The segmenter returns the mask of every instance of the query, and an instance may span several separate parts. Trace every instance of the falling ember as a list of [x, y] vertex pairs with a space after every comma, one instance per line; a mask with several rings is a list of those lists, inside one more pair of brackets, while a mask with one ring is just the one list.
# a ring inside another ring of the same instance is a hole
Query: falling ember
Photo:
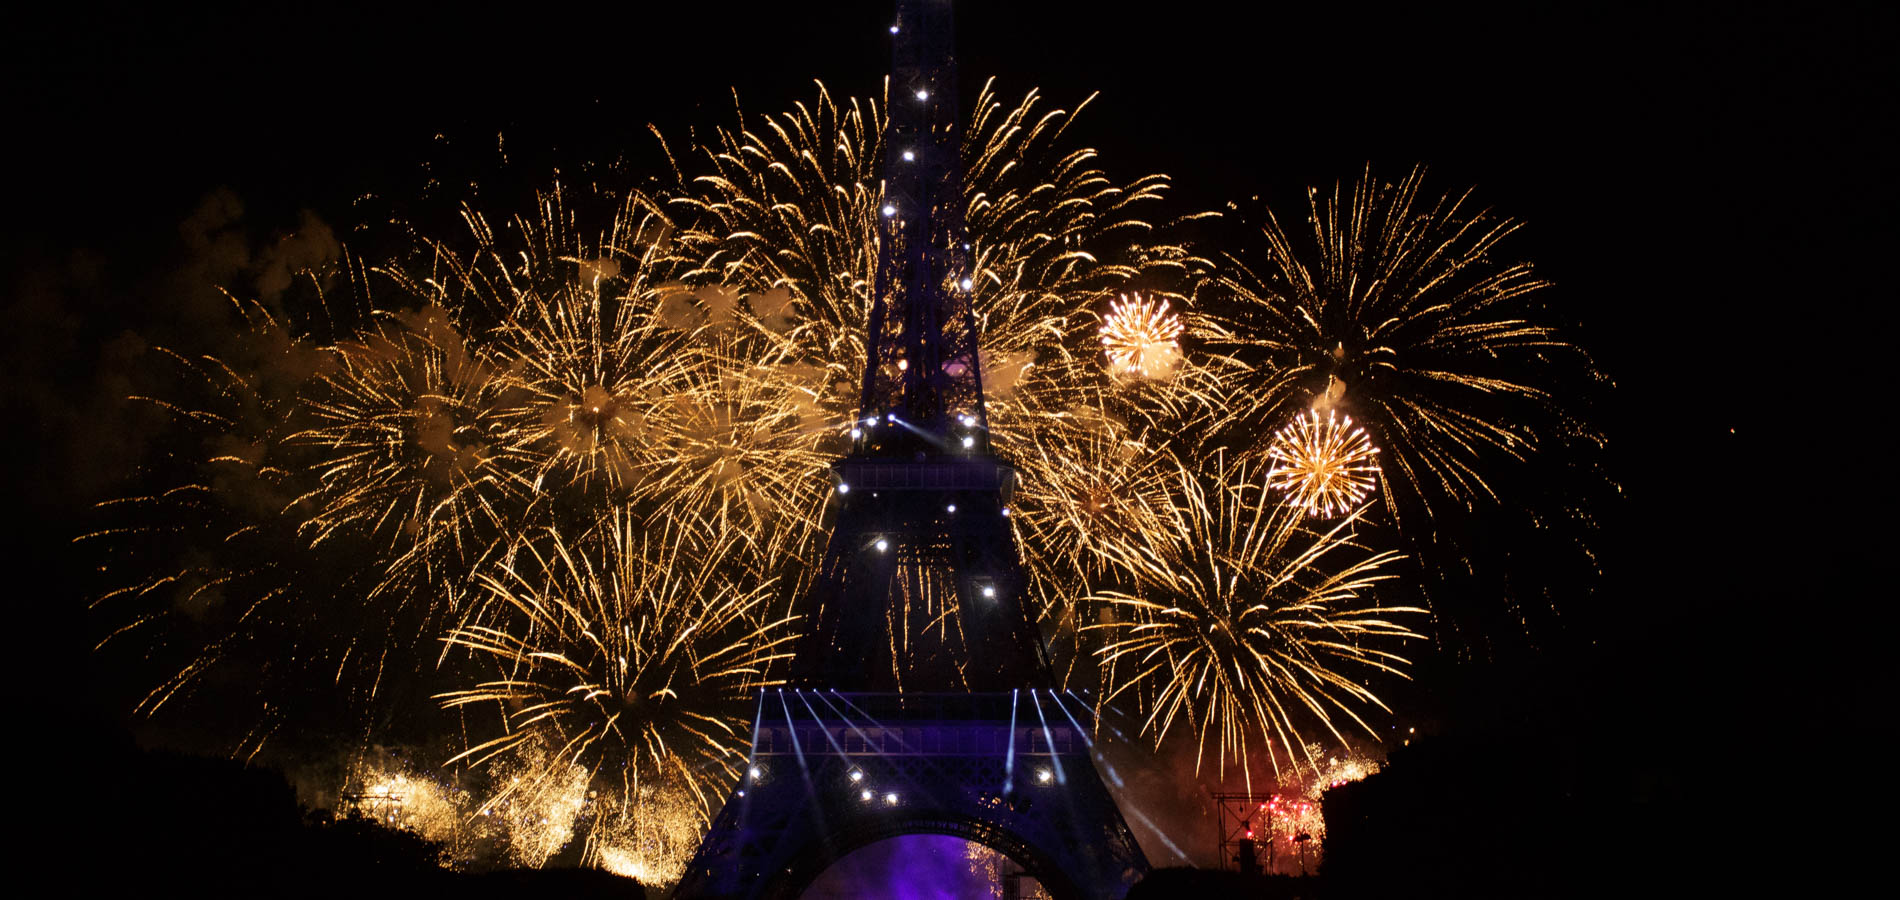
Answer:
[[1103, 320], [1100, 332], [1111, 372], [1117, 376], [1139, 378], [1160, 378], [1171, 375], [1181, 358], [1179, 339], [1184, 328], [1179, 317], [1170, 311], [1167, 300], [1154, 301], [1134, 292], [1112, 303], [1110, 312]]
[[1354, 508], [1371, 494], [1380, 471], [1377, 461], [1378, 450], [1361, 427], [1355, 426], [1350, 416], [1341, 416], [1329, 410], [1322, 420], [1319, 410], [1312, 410], [1282, 428], [1273, 438], [1266, 452], [1272, 463], [1266, 478], [1269, 489], [1287, 492], [1289, 505], [1321, 518], [1334, 518]]

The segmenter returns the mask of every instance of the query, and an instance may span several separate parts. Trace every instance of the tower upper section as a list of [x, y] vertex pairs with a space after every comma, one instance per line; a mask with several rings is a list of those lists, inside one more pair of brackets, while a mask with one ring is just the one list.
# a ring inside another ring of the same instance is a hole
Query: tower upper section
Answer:
[[897, 0], [889, 120], [879, 220], [879, 260], [870, 315], [856, 455], [898, 457], [987, 454], [989, 445], [974, 308], [973, 255], [964, 220], [960, 128], [950, 0]]

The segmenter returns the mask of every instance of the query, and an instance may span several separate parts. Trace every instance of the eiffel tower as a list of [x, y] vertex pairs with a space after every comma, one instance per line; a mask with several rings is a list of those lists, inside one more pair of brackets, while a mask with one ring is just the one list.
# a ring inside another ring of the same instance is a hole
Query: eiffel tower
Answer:
[[1008, 515], [1017, 472], [992, 452], [983, 395], [969, 240], [963, 223], [959, 122], [949, 0], [898, 0], [878, 263], [853, 451], [832, 465], [834, 528], [804, 611], [811, 626], [795, 655], [789, 687], [760, 693], [748, 770], [714, 821], [676, 891], [681, 898], [786, 898], [798, 896], [830, 864], [856, 848], [900, 834], [938, 834], [964, 838], [1004, 853], [1057, 898], [1120, 898], [1148, 865], [1095, 767], [1090, 705], [1055, 688], [1048, 659], [1025, 598], [1024, 578]]

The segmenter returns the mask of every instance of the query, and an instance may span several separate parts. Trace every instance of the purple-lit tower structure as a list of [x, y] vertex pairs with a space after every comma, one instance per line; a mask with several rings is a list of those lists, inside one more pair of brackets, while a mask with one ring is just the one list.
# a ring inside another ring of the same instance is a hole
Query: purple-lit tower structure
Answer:
[[991, 451], [982, 387], [971, 248], [965, 229], [951, 13], [949, 0], [898, 0], [878, 264], [853, 452], [832, 465], [834, 523], [823, 563], [803, 610], [809, 629], [797, 650], [789, 686], [760, 694], [748, 770], [712, 825], [675, 894], [681, 898], [796, 898], [829, 864], [858, 847], [901, 834], [943, 834], [973, 840], [1006, 854], [1057, 898], [1120, 898], [1148, 865], [1094, 764], [1090, 704], [1057, 689], [1026, 596], [1008, 505], [1017, 472]]

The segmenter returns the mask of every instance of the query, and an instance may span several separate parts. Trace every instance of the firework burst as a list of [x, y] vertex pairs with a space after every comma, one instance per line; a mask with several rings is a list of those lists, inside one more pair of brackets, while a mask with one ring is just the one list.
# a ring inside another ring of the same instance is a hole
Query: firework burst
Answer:
[[1207, 754], [1210, 736], [1221, 764], [1239, 761], [1250, 782], [1249, 748], [1263, 749], [1277, 774], [1284, 763], [1296, 769], [1313, 767], [1302, 734], [1317, 726], [1343, 742], [1338, 725], [1343, 719], [1372, 733], [1359, 710], [1385, 707], [1363, 680], [1378, 673], [1401, 676], [1408, 661], [1384, 647], [1418, 636], [1396, 619], [1423, 610], [1378, 605], [1366, 595], [1392, 576], [1382, 570], [1396, 555], [1364, 551], [1353, 542], [1358, 511], [1321, 532], [1303, 528], [1300, 515], [1273, 499], [1262, 478], [1245, 463], [1231, 466], [1218, 454], [1204, 472], [1181, 464], [1173, 475], [1163, 543], [1127, 542], [1119, 549], [1122, 565], [1138, 579], [1132, 591], [1103, 591], [1096, 598], [1116, 611], [1115, 621], [1093, 626], [1105, 636], [1099, 653], [1109, 668], [1110, 698], [1132, 696], [1144, 711], [1144, 730], [1160, 743], [1180, 721], [1194, 731], [1199, 757]]
[[1335, 518], [1358, 506], [1371, 494], [1379, 471], [1376, 459], [1378, 452], [1362, 429], [1354, 425], [1350, 416], [1341, 417], [1334, 411], [1328, 411], [1323, 419], [1319, 411], [1314, 409], [1277, 432], [1265, 452], [1272, 463], [1267, 475], [1267, 487], [1286, 493], [1288, 503], [1314, 517]]
[[1170, 311], [1167, 299], [1150, 300], [1137, 293], [1130, 297], [1126, 295], [1111, 304], [1111, 311], [1102, 321], [1101, 338], [1111, 374], [1125, 378], [1148, 379], [1164, 378], [1173, 374], [1181, 359], [1179, 339], [1184, 329], [1180, 317]]
[[815, 537], [828, 486], [826, 467], [847, 445], [843, 426], [817, 409], [814, 387], [798, 381], [801, 368], [750, 364], [726, 355], [689, 369], [655, 414], [661, 434], [655, 448], [660, 474], [646, 493], [658, 515], [690, 524], [712, 540], [739, 540], [752, 550], [751, 557], [775, 568], [810, 545]]
[[1081, 650], [1082, 630], [1104, 611], [1089, 601], [1089, 585], [1117, 584], [1124, 576], [1117, 550], [1129, 544], [1152, 543], [1165, 534], [1168, 478], [1175, 468], [1166, 449], [1143, 435], [1122, 418], [1102, 408], [1073, 408], [1037, 430], [1017, 463], [1027, 474], [1015, 497], [1013, 520], [1024, 545], [1037, 549], [1022, 558], [1062, 682], [1069, 685], [1088, 672], [1089, 655]]
[[516, 407], [505, 438], [537, 490], [580, 492], [588, 502], [614, 502], [633, 490], [651, 471], [649, 415], [692, 356], [682, 351], [694, 343], [695, 289], [673, 278], [680, 266], [666, 253], [673, 226], [639, 195], [617, 200], [594, 193], [576, 193], [559, 184], [536, 195], [533, 215], [513, 217], [499, 230], [477, 211], [464, 211], [471, 250], [463, 252], [446, 240], [424, 241], [431, 263], [424, 275], [393, 267], [384, 270], [405, 292], [494, 324], [489, 341], [501, 381], [512, 390]]
[[1324, 195], [1309, 190], [1309, 231], [1303, 240], [1286, 231], [1269, 210], [1263, 229], [1264, 254], [1236, 260], [1203, 286], [1204, 308], [1223, 310], [1201, 319], [1208, 343], [1225, 346], [1250, 366], [1248, 386], [1263, 422], [1283, 422], [1317, 403], [1337, 403], [1355, 412], [1386, 451], [1386, 475], [1379, 480], [1389, 507], [1401, 519], [1420, 511], [1429, 517], [1444, 501], [1461, 507], [1480, 497], [1496, 499], [1487, 457], [1522, 461], [1541, 444], [1594, 437], [1554, 402], [1551, 387], [1578, 374], [1591, 375], [1590, 361], [1563, 337], [1542, 306], [1548, 283], [1537, 277], [1529, 263], [1508, 261], [1502, 243], [1521, 226], [1473, 204], [1469, 192], [1433, 199], [1421, 196], [1422, 167], [1392, 185], [1378, 182], [1369, 170], [1354, 185]]
[[318, 487], [303, 498], [311, 510], [299, 526], [313, 546], [347, 533], [364, 545], [396, 548], [372, 594], [441, 582], [445, 574], [463, 572], [484, 556], [504, 534], [508, 510], [518, 505], [526, 490], [508, 443], [514, 392], [498, 374], [501, 365], [470, 346], [442, 307], [427, 307], [418, 311], [390, 313], [373, 334], [329, 348], [331, 363], [302, 406], [314, 423], [290, 439], [314, 450]]
[[[765, 670], [791, 638], [788, 619], [765, 616], [771, 583], [737, 582], [720, 573], [730, 546], [684, 552], [677, 535], [646, 527], [619, 511], [577, 543], [552, 530], [520, 547], [498, 573], [480, 576], [489, 608], [444, 638], [494, 675], [473, 686], [438, 696], [445, 708], [493, 707], [504, 712], [504, 734], [468, 748], [456, 758], [482, 760], [532, 744], [546, 749], [544, 770], [555, 773], [577, 766], [628, 803], [637, 801], [643, 783], [670, 776], [688, 787], [703, 808], [744, 758], [744, 720], [728, 708], [766, 681]], [[537, 775], [522, 782], [532, 787], [546, 780]]]

